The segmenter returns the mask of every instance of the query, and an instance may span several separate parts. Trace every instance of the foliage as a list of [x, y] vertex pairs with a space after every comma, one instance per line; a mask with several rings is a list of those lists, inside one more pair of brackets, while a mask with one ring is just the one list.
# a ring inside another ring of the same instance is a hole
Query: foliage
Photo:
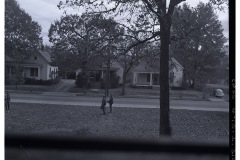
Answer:
[[185, 72], [192, 88], [196, 83], [206, 83], [207, 77], [211, 76], [212, 72], [211, 68], [212, 69], [216, 68], [220, 63], [221, 58], [224, 56], [225, 52], [224, 48], [226, 40], [223, 34], [223, 30], [220, 22], [211, 5], [202, 3], [199, 3], [196, 8], [192, 8], [185, 4], [181, 7], [179, 7], [175, 10], [172, 31], [172, 43], [171, 48], [173, 53], [178, 59], [181, 63], [185, 69]]
[[[168, 63], [169, 55], [170, 32], [172, 21], [172, 17], [175, 7], [184, 0], [171, 0], [168, 6], [165, 0], [160, 1], [158, 0], [145, 0], [123, 1], [114, 0], [108, 1], [101, 0], [103, 1], [92, 0], [86, 1], [82, 0], [78, 1], [72, 0], [67, 0], [64, 2], [60, 1], [58, 7], [62, 9], [66, 7], [85, 7], [86, 11], [91, 10], [97, 11], [94, 13], [99, 13], [114, 17], [121, 15], [126, 20], [124, 25], [122, 21], [122, 25], [129, 29], [133, 31], [134, 35], [128, 35], [135, 39], [134, 43], [130, 44], [124, 52], [127, 52], [136, 46], [144, 43], [148, 41], [152, 41], [161, 39], [160, 52], [160, 75], [165, 79], [161, 78], [160, 83], [161, 87], [160, 90], [161, 94], [160, 99], [160, 105], [165, 107], [161, 107], [160, 118], [160, 133], [166, 135], [170, 135], [171, 133], [169, 115], [169, 82], [168, 78], [169, 70], [169, 61]], [[130, 27], [126, 26], [126, 22]]]
[[65, 9], [66, 7], [81, 8], [85, 9], [85, 10], [104, 15], [110, 17], [116, 17], [121, 16], [121, 25], [130, 30], [135, 34], [125, 35], [134, 39], [135, 41], [125, 48], [126, 53], [133, 48], [138, 45], [147, 42], [159, 41], [161, 38], [160, 45], [160, 76], [166, 78], [161, 78], [160, 81], [161, 88], [160, 89], [160, 127], [160, 134], [165, 135], [170, 135], [171, 133], [170, 123], [169, 116], [169, 76], [168, 78], [169, 71], [169, 54], [170, 36], [171, 26], [173, 21], [172, 17], [176, 6], [186, 0], [170, 0], [168, 4], [166, 0], [141, 0], [127, 1], [111, 0], [107, 1], [101, 0], [78, 0], [80, 1], [72, 0], [66, 0], [65, 2], [61, 1], [58, 6], [61, 9]]
[[[119, 86], [119, 82], [120, 78], [115, 72], [110, 74], [110, 78], [109, 87], [112, 88], [118, 88]], [[105, 89], [106, 85], [105, 87], [106, 81], [106, 79], [104, 79], [100, 81], [100, 85], [101, 89]]]
[[42, 39], [40, 36], [41, 32], [41, 28], [39, 24], [36, 22], [32, 20], [31, 16], [24, 11], [15, 0], [6, 0], [5, 3], [5, 49], [6, 55], [16, 61], [21, 62], [27, 59], [32, 54], [34, 50], [40, 48], [42, 45]]
[[93, 65], [99, 65], [99, 58], [102, 58], [106, 52], [106, 46], [109, 45], [108, 42], [110, 40], [114, 40], [115, 34], [119, 31], [116, 26], [115, 22], [111, 19], [105, 19], [102, 15], [86, 14], [82, 14], [81, 16], [75, 15], [67, 15], [63, 16], [60, 20], [56, 20], [51, 26], [49, 30], [49, 39], [53, 44], [53, 60], [61, 71], [75, 71], [78, 69], [82, 69], [86, 71], [90, 69]]
[[110, 75], [110, 87], [113, 88], [118, 88], [119, 86], [119, 81], [120, 77], [118, 76], [117, 75], [115, 72], [114, 73]]
[[221, 11], [222, 11], [227, 7], [228, 9], [229, 4], [229, 0], [210, 0], [209, 3], [210, 4], [215, 8]]
[[31, 16], [24, 11], [15, 0], [6, 0], [5, 3], [5, 56], [8, 56], [12, 60], [15, 65], [16, 69], [16, 76], [14, 82], [17, 85], [22, 83], [23, 81], [22, 72], [23, 68], [19, 65], [21, 64], [30, 57], [31, 54], [37, 49], [41, 48], [42, 44], [42, 39], [40, 36], [41, 32], [41, 28], [39, 24], [36, 22], [32, 20]]
[[77, 78], [75, 82], [75, 83], [77, 87], [82, 88], [86, 87], [87, 89], [88, 85], [88, 81], [87, 74], [83, 72], [80, 72], [77, 76]]
[[[119, 43], [119, 47], [118, 47], [120, 51], [118, 53], [118, 62], [120, 62], [123, 67], [123, 74], [122, 91], [122, 95], [125, 95], [125, 89], [126, 79], [130, 70], [138, 64], [140, 60], [144, 58], [148, 53], [148, 48], [149, 44], [146, 43], [135, 46], [129, 50], [125, 50], [125, 48], [129, 48], [127, 47], [136, 41], [132, 38], [130, 37], [126, 37], [121, 41]], [[128, 31], [128, 34], [131, 34], [130, 31]]]
[[32, 78], [25, 78], [25, 84], [32, 85], [51, 85], [56, 84], [60, 82], [60, 78], [58, 77], [54, 78], [56, 79], [44, 80], [39, 80]]

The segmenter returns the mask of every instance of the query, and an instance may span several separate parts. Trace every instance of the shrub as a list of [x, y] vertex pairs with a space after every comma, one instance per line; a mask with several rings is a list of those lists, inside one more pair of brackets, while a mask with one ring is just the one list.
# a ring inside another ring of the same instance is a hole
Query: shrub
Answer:
[[171, 90], [186, 90], [186, 88], [182, 87], [173, 87], [175, 86], [171, 87], [170, 86]]
[[25, 84], [34, 85], [51, 85], [56, 84], [60, 82], [60, 78], [58, 78], [47, 80], [37, 80], [33, 78], [25, 78]]
[[78, 72], [77, 78], [75, 82], [76, 86], [80, 88], [87, 87], [89, 86], [87, 86], [88, 82], [86, 73], [84, 73], [80, 72], [79, 74]]
[[100, 83], [101, 89], [105, 89], [105, 82], [102, 78]]
[[119, 86], [119, 81], [120, 77], [116, 75], [118, 74], [114, 73], [113, 73], [110, 78], [110, 88], [118, 88]]
[[[118, 74], [114, 73], [110, 75], [110, 83], [109, 88], [118, 88], [119, 86], [119, 81], [120, 77], [116, 75]], [[101, 85], [101, 89], [105, 89], [105, 78], [104, 80], [102, 79], [100, 83]]]

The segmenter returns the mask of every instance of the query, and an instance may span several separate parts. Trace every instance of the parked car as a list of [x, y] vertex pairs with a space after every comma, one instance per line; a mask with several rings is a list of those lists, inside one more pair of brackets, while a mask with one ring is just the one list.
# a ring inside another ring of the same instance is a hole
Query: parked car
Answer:
[[214, 89], [212, 93], [212, 95], [219, 98], [223, 98], [224, 96], [224, 91], [223, 93], [222, 89]]

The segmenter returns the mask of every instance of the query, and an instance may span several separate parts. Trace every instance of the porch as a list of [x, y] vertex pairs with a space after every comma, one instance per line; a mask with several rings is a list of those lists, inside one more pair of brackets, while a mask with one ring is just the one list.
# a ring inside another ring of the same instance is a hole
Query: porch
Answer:
[[159, 86], [160, 82], [159, 84], [159, 80], [160, 78], [159, 73], [153, 72], [134, 72], [133, 75], [133, 85], [136, 86]]
[[[22, 78], [33, 78], [38, 80], [42, 78], [41, 77], [42, 65], [38, 65], [26, 64], [17, 66], [15, 65], [11, 65], [7, 64], [5, 68], [5, 77], [9, 84], [15, 83], [15, 82], [20, 80]], [[18, 82], [21, 83], [23, 82]]]

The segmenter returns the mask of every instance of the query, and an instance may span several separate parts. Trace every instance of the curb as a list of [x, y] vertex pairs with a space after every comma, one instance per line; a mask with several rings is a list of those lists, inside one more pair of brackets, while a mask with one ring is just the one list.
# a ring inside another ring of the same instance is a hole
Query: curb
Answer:
[[[173, 96], [171, 97], [170, 95], [170, 100], [183, 100], [200, 101], [211, 101], [215, 102], [224, 101], [228, 101], [225, 99], [220, 99], [214, 98], [202, 99], [202, 97], [181, 97]], [[118, 98], [134, 98], [151, 99], [159, 99], [159, 96], [154, 96], [138, 95], [128, 95], [122, 96], [118, 95], [113, 97]], [[105, 95], [103, 94], [93, 94], [85, 93], [87, 94], [81, 93], [72, 93], [66, 92], [68, 93], [63, 94], [63, 96], [76, 96], [97, 97], [101, 97]], [[11, 93], [15, 93], [30, 94], [40, 94], [49, 93], [47, 92], [27, 91], [5, 90], [8, 91]], [[55, 92], [57, 93], [61, 95], [61, 92]], [[54, 94], [55, 93], [51, 94], [54, 95]], [[50, 93], [49, 95], [51, 95]]]
[[[113, 96], [116, 98], [135, 98], [150, 99], [158, 99], [161, 97], [157, 96], [153, 96], [137, 95], [131, 95], [121, 96], [117, 95], [119, 96]], [[181, 98], [172, 96], [174, 97], [171, 97], [170, 95], [170, 99], [175, 100], [185, 100], [200, 101], [207, 101], [209, 100], [204, 100], [201, 98], [189, 97], [183, 98], [185, 97]], [[84, 96], [91, 97], [89, 96], [94, 97], [100, 97], [104, 96], [104, 94], [98, 95], [100, 94], [81, 94], [77, 93], [76, 96]]]
[[14, 90], [4, 90], [7, 91], [10, 93], [17, 93], [30, 94], [41, 94], [44, 92], [36, 91], [28, 91]]

